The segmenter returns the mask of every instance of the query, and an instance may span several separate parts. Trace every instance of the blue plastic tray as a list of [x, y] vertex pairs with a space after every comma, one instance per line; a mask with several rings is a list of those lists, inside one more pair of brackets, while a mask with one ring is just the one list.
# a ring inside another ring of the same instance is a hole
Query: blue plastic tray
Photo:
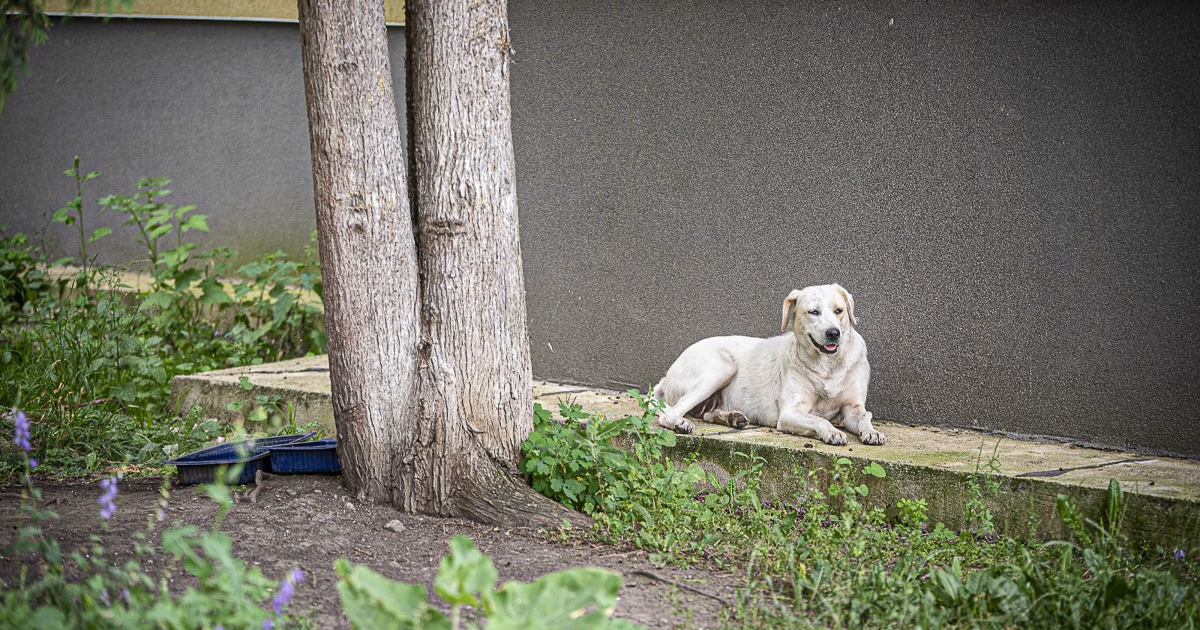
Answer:
[[297, 443], [281, 446], [273, 446], [269, 448], [271, 471], [278, 474], [328, 473], [340, 473], [340, 463], [336, 452], [337, 439], [324, 439], [309, 442]]
[[243, 463], [242, 471], [232, 485], [239, 485], [251, 483], [255, 480], [256, 473], [261, 470], [266, 471], [270, 461], [270, 452], [262, 452], [247, 458], [228, 457], [224, 458], [200, 459], [192, 461], [168, 460], [163, 464], [176, 466], [179, 485], [189, 485], [215, 482], [220, 469]]
[[174, 459], [166, 460], [162, 464], [175, 466], [178, 474], [178, 482], [182, 485], [188, 485], [214, 482], [217, 478], [217, 473], [220, 468], [239, 463], [245, 464], [235, 484], [245, 484], [253, 481], [258, 471], [271, 472], [271, 462], [269, 448], [291, 444], [311, 438], [316, 432], [298, 434], [242, 440], [219, 445], [192, 452]]

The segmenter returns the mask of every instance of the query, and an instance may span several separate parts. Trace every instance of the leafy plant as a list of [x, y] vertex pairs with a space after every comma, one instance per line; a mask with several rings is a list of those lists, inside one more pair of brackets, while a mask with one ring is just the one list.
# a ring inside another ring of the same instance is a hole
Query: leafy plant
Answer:
[[[1059, 515], [1072, 533], [1072, 541], [1028, 544], [995, 534], [986, 501], [1000, 490], [998, 448], [985, 464], [981, 458], [971, 479], [968, 513], [975, 535], [959, 535], [941, 523], [930, 524], [927, 499], [902, 499], [895, 505], [896, 524], [887, 522], [882, 506], [870, 505], [869, 477], [886, 478], [884, 466], [839, 458], [794, 475], [805, 483], [793, 502], [769, 504], [758, 498], [763, 461], [752, 454], [740, 454], [741, 469], [721, 480], [709, 469], [690, 475], [700, 465], [676, 452], [677, 463], [663, 462], [664, 450], [638, 447], [647, 443], [639, 431], [628, 430], [603, 446], [622, 446], [620, 454], [588, 446], [578, 422], [596, 422], [568, 404], [562, 412], [576, 417], [560, 422], [542, 410], [527, 453], [543, 464], [557, 453], [562, 477], [577, 469], [565, 462], [582, 461], [589, 472], [619, 465], [622, 500], [612, 505], [594, 499], [596, 527], [588, 531], [569, 530], [560, 534], [634, 545], [649, 550], [651, 561], [683, 564], [705, 562], [742, 569], [746, 581], [725, 624], [726, 628], [896, 627], [919, 628], [1087, 627], [1092, 628], [1200, 628], [1200, 593], [1184, 550], [1148, 556], [1126, 548], [1120, 535], [1124, 494], [1113, 480], [1102, 515], [1092, 521], [1066, 497], [1059, 497]], [[595, 484], [581, 486], [580, 493], [598, 497], [615, 494], [602, 473]], [[646, 419], [654, 416], [649, 402], [642, 408]]]
[[[115, 269], [94, 266], [89, 246], [109, 231], [83, 229], [85, 188], [99, 173], [81, 173], [78, 159], [66, 173], [73, 178], [75, 198], [55, 213], [55, 220], [78, 227], [80, 271], [59, 283], [58, 293], [46, 290], [45, 259], [36, 258], [21, 234], [0, 241], [0, 326], [0, 408], [21, 405], [33, 419], [38, 455], [51, 475], [89, 472], [116, 464], [151, 465], [213, 437], [210, 424], [193, 417], [178, 418], [170, 407], [170, 383], [173, 376], [324, 352], [323, 317], [311, 297], [321, 295], [320, 277], [315, 265], [293, 263], [274, 253], [239, 269], [251, 277], [240, 277], [230, 270], [234, 253], [227, 250], [200, 251], [186, 239], [208, 228], [208, 219], [189, 206], [177, 208], [166, 202], [168, 179], [143, 178], [132, 195], [111, 195], [100, 200], [101, 212], [120, 212], [144, 248], [150, 265], [150, 288], [139, 294], [122, 285]], [[264, 417], [260, 428], [285, 428], [295, 420], [279, 402], [264, 401], [250, 412]], [[0, 452], [0, 475], [16, 473], [21, 466], [13, 454]]]
[[[48, 286], [44, 271], [39, 267], [37, 258], [27, 243], [28, 239], [23, 233], [16, 233], [8, 237], [0, 238], [0, 325], [6, 325], [28, 315], [38, 297]], [[4, 226], [0, 224], [0, 234], [4, 233]]]
[[900, 524], [915, 529], [920, 529], [923, 524], [928, 520], [928, 509], [926, 499], [899, 499], [896, 505], [898, 513], [898, 520]]
[[981, 443], [973, 473], [966, 480], [968, 494], [964, 509], [968, 529], [981, 536], [995, 536], [995, 528], [993, 515], [988, 506], [988, 500], [998, 495], [1000, 487], [1000, 463], [997, 455], [1000, 442], [998, 440], [989, 459], [981, 468], [981, 461], [983, 447]]
[[[421, 630], [458, 630], [464, 627], [492, 630], [579, 630], [596, 629], [631, 630], [641, 627], [626, 621], [611, 618], [621, 581], [617, 573], [601, 568], [574, 568], [550, 573], [531, 583], [508, 582], [497, 589], [497, 572], [492, 562], [475, 548], [469, 538], [459, 535], [449, 540], [450, 554], [441, 560], [434, 584], [435, 591], [450, 608], [449, 616], [430, 604], [424, 586], [391, 581], [366, 567], [340, 559], [334, 564], [339, 580], [337, 586], [345, 612], [355, 628], [391, 628]], [[487, 621], [482, 626], [464, 621], [464, 610], [473, 609]]]
[[[551, 413], [535, 403], [534, 416], [534, 430], [522, 445], [521, 471], [529, 475], [533, 489], [572, 508], [591, 514], [621, 509], [631, 497], [631, 476], [638, 474], [634, 469], [647, 459], [662, 459], [662, 449], [675, 445], [674, 433], [651, 429], [655, 411], [655, 403], [639, 397], [644, 414], [616, 419], [585, 414], [579, 405], [563, 401], [559, 403], [560, 420], [556, 420]], [[635, 448], [632, 454], [614, 445], [613, 440], [628, 431], [633, 437]]]
[[99, 176], [99, 171], [93, 171], [83, 175], [80, 169], [79, 157], [75, 156], [72, 168], [65, 170], [64, 174], [74, 178], [76, 185], [76, 196], [64, 206], [52, 212], [52, 221], [69, 226], [74, 224], [77, 228], [79, 243], [79, 260], [81, 271], [77, 279], [77, 284], [84, 287], [89, 276], [89, 265], [93, 263], [93, 259], [88, 255], [87, 246], [99, 239], [111, 233], [111, 228], [98, 228], [89, 235], [85, 232], [84, 224], [85, 214], [83, 210], [83, 184]]
[[[257, 567], [250, 567], [234, 555], [230, 538], [216, 530], [204, 533], [192, 526], [172, 527], [162, 533], [161, 553], [149, 543], [151, 533], [164, 518], [169, 489], [166, 481], [160, 490], [160, 500], [156, 513], [148, 516], [145, 531], [134, 533], [136, 558], [120, 564], [109, 562], [102, 544], [109, 520], [117, 509], [118, 477], [106, 477], [101, 481], [100, 530], [85, 548], [64, 554], [57, 540], [44, 535], [41, 524], [58, 516], [40, 507], [41, 494], [28, 473], [38, 465], [28, 454], [33, 450], [26, 415], [14, 411], [16, 443], [22, 449], [25, 469], [21, 506], [29, 521], [3, 550], [6, 557], [35, 561], [32, 572], [27, 564], [12, 584], [0, 582], [0, 628], [113, 628], [150, 627], [171, 629], [234, 628], [280, 628], [308, 624], [283, 611], [303, 573], [295, 570], [278, 583], [265, 577]], [[166, 588], [174, 573], [180, 568], [196, 582], [180, 590]], [[153, 561], [163, 567], [160, 555], [165, 556], [165, 568], [158, 574], [148, 573], [143, 566]], [[211, 497], [228, 499], [228, 488], [209, 486]]]

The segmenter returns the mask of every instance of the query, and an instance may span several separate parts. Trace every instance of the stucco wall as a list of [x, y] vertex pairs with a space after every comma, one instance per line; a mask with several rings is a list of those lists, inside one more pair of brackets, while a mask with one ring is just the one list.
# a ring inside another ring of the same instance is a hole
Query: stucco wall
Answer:
[[[1191, 3], [643, 2], [580, 3], [563, 0], [512, 1], [514, 131], [534, 370], [539, 377], [607, 386], [646, 388], [690, 342], [712, 334], [776, 334], [781, 300], [791, 288], [837, 280], [853, 292], [875, 372], [868, 406], [886, 419], [998, 429], [1200, 456], [1197, 321], [1200, 305], [1200, 9]], [[196, 203], [213, 218], [213, 243], [301, 250], [314, 221], [297, 35], [294, 26], [146, 21], [64, 24], [34, 56], [32, 71], [0, 121], [0, 222], [30, 230], [74, 193], [61, 173], [75, 153], [103, 173], [95, 194], [127, 189], [139, 175], [172, 176], [176, 203]], [[401, 86], [402, 30], [392, 30], [394, 74]], [[70, 247], [60, 231], [49, 242]]]

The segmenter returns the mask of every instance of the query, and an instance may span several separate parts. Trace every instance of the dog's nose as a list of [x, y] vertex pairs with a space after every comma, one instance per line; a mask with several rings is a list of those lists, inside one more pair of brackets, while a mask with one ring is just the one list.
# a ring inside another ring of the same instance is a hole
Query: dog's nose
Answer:
[[840, 338], [841, 332], [838, 328], [829, 328], [825, 334], [827, 339], [834, 341], [838, 340]]

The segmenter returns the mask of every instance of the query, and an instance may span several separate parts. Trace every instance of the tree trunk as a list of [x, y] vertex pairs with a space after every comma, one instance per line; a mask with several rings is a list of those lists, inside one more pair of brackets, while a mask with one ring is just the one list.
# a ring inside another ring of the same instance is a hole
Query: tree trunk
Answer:
[[410, 485], [416, 494], [407, 501], [446, 505], [445, 512], [487, 522], [560, 521], [563, 516], [521, 482], [515, 470], [521, 442], [532, 429], [532, 384], [518, 224], [508, 71], [509, 45], [506, 0], [411, 0], [406, 3], [406, 25], [410, 147], [418, 226], [417, 243], [422, 291], [422, 331], [429, 343], [422, 348], [420, 368], [421, 426], [443, 431], [415, 474], [428, 475], [435, 483]]
[[382, 0], [298, 0], [318, 234], [323, 281], [333, 405], [345, 484], [354, 492], [377, 501], [396, 503], [404, 457], [415, 449], [417, 354], [419, 338], [417, 263], [407, 189], [404, 151], [395, 108]]
[[[335, 419], [345, 483], [350, 491], [412, 512], [463, 517], [490, 523], [556, 525], [566, 518], [580, 522], [588, 519], [534, 493], [515, 472], [520, 443], [532, 429], [532, 386], [516, 206], [507, 73], [508, 35], [504, 1], [408, 2], [410, 140], [416, 187], [406, 187], [405, 164], [393, 99], [382, 0], [299, 0], [301, 31]], [[415, 243], [410, 201], [417, 203], [418, 232]]]

